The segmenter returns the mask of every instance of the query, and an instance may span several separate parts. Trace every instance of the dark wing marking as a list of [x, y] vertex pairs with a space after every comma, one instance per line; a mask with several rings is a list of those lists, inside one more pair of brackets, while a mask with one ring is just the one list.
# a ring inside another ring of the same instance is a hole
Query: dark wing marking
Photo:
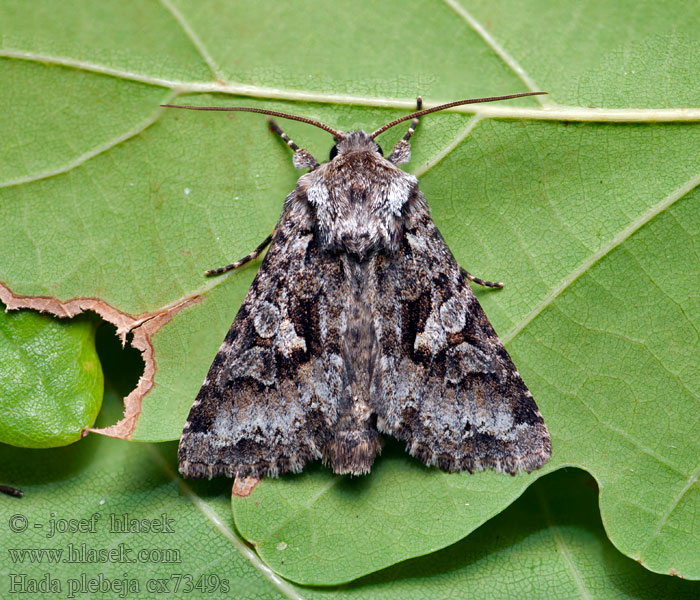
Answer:
[[288, 199], [289, 210], [282, 218], [264, 261], [215, 359], [192, 407], [180, 441], [179, 454], [180, 471], [187, 477], [246, 476], [260, 477], [300, 471], [308, 461], [321, 457], [339, 473], [367, 473], [381, 442], [365, 400], [352, 395], [355, 377], [346, 360], [349, 346], [344, 342], [352, 317], [347, 314], [355, 297], [345, 261], [319, 251], [306, 199], [295, 192]]
[[[318, 253], [305, 203], [292, 203], [289, 211], [281, 220], [269, 250], [247, 295], [213, 363], [192, 407], [180, 441], [179, 454], [180, 471], [187, 477], [244, 476], [260, 477], [300, 471], [307, 461], [320, 457], [330, 431], [338, 418], [338, 400], [342, 386], [343, 367], [329, 331], [339, 316], [337, 306], [325, 331], [320, 315], [327, 307], [326, 294], [336, 295], [344, 285], [342, 269]], [[323, 280], [315, 275], [320, 271], [328, 275]]]
[[545, 463], [551, 454], [549, 434], [535, 402], [489, 322], [450, 251], [430, 217], [421, 194], [414, 198], [413, 213], [407, 218], [402, 250], [393, 257], [379, 256], [375, 259], [374, 274], [369, 283], [376, 298], [373, 312], [378, 341], [378, 356], [372, 376], [371, 407], [377, 414], [379, 430], [406, 441], [408, 451], [429, 466], [435, 464], [447, 471], [493, 469], [510, 473], [533, 470]]

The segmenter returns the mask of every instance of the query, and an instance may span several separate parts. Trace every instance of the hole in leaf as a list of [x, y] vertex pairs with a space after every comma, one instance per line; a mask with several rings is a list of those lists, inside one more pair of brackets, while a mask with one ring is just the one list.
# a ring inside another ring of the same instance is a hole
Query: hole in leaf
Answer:
[[141, 353], [131, 345], [133, 334], [127, 335], [127, 343], [123, 346], [117, 335], [116, 327], [110, 323], [104, 322], [98, 329], [96, 335], [96, 349], [103, 368], [105, 387], [103, 406], [95, 426], [102, 427], [108, 426], [116, 422], [121, 417], [123, 410], [122, 399], [135, 389], [144, 371], [144, 364]]

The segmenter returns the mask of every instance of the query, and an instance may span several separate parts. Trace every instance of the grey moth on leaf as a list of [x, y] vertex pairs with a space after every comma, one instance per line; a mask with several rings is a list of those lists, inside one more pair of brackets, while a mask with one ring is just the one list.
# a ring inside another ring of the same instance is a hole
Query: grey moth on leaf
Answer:
[[[415, 177], [397, 168], [411, 157], [409, 141], [421, 115], [457, 105], [533, 94], [517, 94], [504, 97], [461, 101], [429, 109], [420, 110], [391, 122], [371, 134], [362, 131], [342, 132], [306, 118], [256, 108], [182, 107], [203, 110], [234, 110], [263, 113], [306, 122], [332, 133], [336, 142], [329, 161], [321, 165], [308, 152], [297, 147], [272, 120], [269, 125], [294, 151], [294, 165], [308, 170], [287, 197], [275, 231], [250, 255], [232, 265], [206, 272], [211, 276], [238, 267], [270, 247], [239, 311], [214, 360], [190, 412], [179, 446], [179, 469], [187, 477], [259, 478], [301, 471], [307, 463], [319, 458], [337, 474], [368, 474], [381, 446], [382, 433], [404, 441], [408, 452], [424, 463], [448, 471], [475, 471], [489, 468], [512, 474], [539, 468], [551, 455], [550, 436], [534, 400], [470, 288], [468, 280], [494, 287], [502, 286], [474, 278], [457, 263], [430, 216], [429, 209]], [[374, 139], [386, 129], [411, 118], [410, 128], [386, 159]]]

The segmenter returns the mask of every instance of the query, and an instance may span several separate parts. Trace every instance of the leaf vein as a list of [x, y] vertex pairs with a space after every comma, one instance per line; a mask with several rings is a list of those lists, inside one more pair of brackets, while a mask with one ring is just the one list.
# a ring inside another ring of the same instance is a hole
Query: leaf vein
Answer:
[[420, 177], [424, 175], [435, 167], [458, 147], [469, 135], [482, 119], [480, 115], [474, 115], [467, 123], [465, 127], [458, 133], [456, 137], [441, 150], [417, 169], [414, 173], [415, 177]]
[[218, 66], [208, 52], [204, 44], [185, 18], [175, 7], [170, 0], [160, 0], [162, 5], [168, 10], [178, 23], [187, 37], [191, 42], [207, 65], [216, 79], [220, 81], [225, 80]]
[[[80, 166], [93, 158], [138, 135], [156, 122], [165, 109], [158, 107], [148, 118], [131, 129], [110, 140], [105, 143], [95, 147], [62, 166], [35, 174], [11, 180], [0, 182], [0, 188], [10, 187], [33, 182], [49, 178], [58, 175], [66, 173]], [[168, 103], [172, 101], [176, 95], [174, 92], [169, 92], [163, 99], [163, 103]]]
[[536, 306], [510, 331], [500, 337], [506, 345], [518, 335], [577, 280], [615, 249], [620, 246], [635, 233], [657, 216], [691, 191], [700, 184], [700, 173], [674, 190], [658, 203], [634, 220], [607, 243], [572, 270], [570, 274], [566, 277], [544, 297], [542, 301]]
[[[589, 332], [616, 338], [622, 340], [628, 344], [638, 346], [645, 350], [648, 354], [658, 365], [668, 375], [686, 392], [689, 397], [700, 402], [700, 397], [693, 392], [681, 379], [679, 375], [670, 370], [666, 365], [646, 344], [644, 340], [636, 339], [624, 334], [612, 331], [610, 329], [602, 330], [571, 319], [575, 324], [582, 329]], [[600, 286], [603, 293], [609, 291]], [[620, 298], [621, 301], [625, 299]]]
[[303, 511], [308, 511], [319, 498], [330, 489], [343, 480], [343, 478], [339, 476], [335, 476], [317, 492], [310, 497], [303, 505], [290, 514], [285, 520], [275, 524], [272, 528], [267, 531], [266, 535], [269, 535], [274, 530], [279, 531], [288, 523]]
[[[57, 65], [172, 89], [180, 93], [218, 93], [267, 99], [400, 109], [413, 110], [415, 106], [415, 98], [402, 100], [396, 98], [357, 96], [346, 94], [329, 94], [279, 88], [272, 88], [236, 83], [182, 81], [165, 79], [69, 58], [18, 50], [0, 49], [0, 57]], [[467, 114], [477, 114], [484, 118], [525, 119], [550, 121], [627, 123], [632, 122], [700, 122], [700, 107], [654, 108], [597, 108], [555, 105], [531, 108], [508, 105], [484, 104], [448, 109], [452, 112]]]
[[201, 498], [181, 479], [174, 473], [170, 466], [156, 450], [149, 443], [148, 449], [154, 456], [160, 467], [176, 481], [180, 489], [225, 538], [229, 540], [233, 545], [252, 565], [282, 593], [293, 600], [304, 600], [303, 596], [288, 582], [284, 580], [271, 570], [260, 558], [243, 540], [238, 537], [230, 527], [221, 521], [209, 505]]
[[658, 462], [664, 465], [670, 470], [684, 478], [688, 476], [678, 468], [652, 451], [646, 448], [628, 433], [617, 429], [608, 423], [601, 419], [599, 415], [585, 402], [578, 397], [578, 402], [594, 417], [595, 421], [603, 427], [627, 441], [635, 448], [644, 454], [654, 459]]
[[645, 546], [645, 551], [659, 535], [661, 531], [664, 527], [673, 510], [677, 507], [683, 497], [693, 485], [697, 482], [700, 475], [700, 463], [695, 471], [689, 476], [687, 482], [673, 500], [666, 511], [661, 518], [657, 527]]
[[[461, 17], [464, 22], [478, 34], [482, 39], [496, 54], [521, 80], [530, 91], [540, 91], [541, 89], [525, 71], [522, 67], [490, 34], [468, 11], [455, 0], [443, 0], [449, 7]], [[542, 105], [547, 104], [546, 97], [538, 96], [537, 99]]]
[[582, 598], [586, 600], [592, 600], [592, 595], [588, 590], [584, 582], [581, 574], [577, 568], [569, 551], [565, 540], [560, 529], [551, 515], [548, 504], [539, 487], [537, 487], [537, 496], [546, 520], [548, 524], [558, 550], [562, 556], [575, 584]]
[[700, 331], [692, 320], [688, 316], [683, 307], [663, 286], [659, 285], [656, 281], [642, 264], [638, 257], [632, 253], [628, 253], [635, 263], [648, 279], [650, 283], [660, 294], [668, 299], [679, 311], [681, 313], [688, 324], [695, 332], [699, 340], [700, 338]]

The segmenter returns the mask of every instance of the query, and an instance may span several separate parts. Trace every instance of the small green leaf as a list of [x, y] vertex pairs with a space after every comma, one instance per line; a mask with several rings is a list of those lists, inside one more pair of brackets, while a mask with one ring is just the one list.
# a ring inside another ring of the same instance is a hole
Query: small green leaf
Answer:
[[0, 422], [0, 441], [17, 446], [33, 448], [45, 448], [70, 444], [80, 439], [82, 430], [92, 425], [101, 407], [103, 388], [102, 368], [95, 347], [96, 320], [86, 316], [63, 320], [29, 311], [0, 312], [0, 410], [3, 416]]

